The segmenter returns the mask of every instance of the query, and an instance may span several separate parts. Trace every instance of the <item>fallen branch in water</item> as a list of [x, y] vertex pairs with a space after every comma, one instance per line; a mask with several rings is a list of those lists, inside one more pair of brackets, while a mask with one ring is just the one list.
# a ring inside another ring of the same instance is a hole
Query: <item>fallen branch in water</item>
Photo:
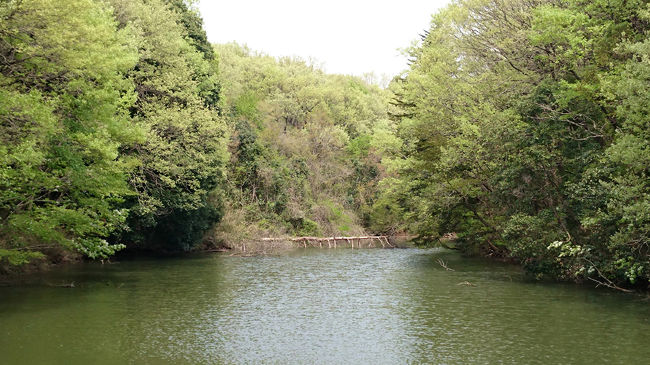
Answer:
[[387, 236], [344, 236], [322, 237], [318, 237], [304, 236], [306, 237], [282, 238], [261, 238], [257, 240], [268, 242], [277, 241], [282, 241], [301, 242], [305, 247], [312, 242], [316, 242], [319, 243], [319, 247], [322, 247], [322, 242], [327, 242], [329, 248], [333, 244], [335, 248], [337, 245], [337, 241], [344, 241], [354, 247], [355, 241], [357, 241], [357, 247], [361, 248], [361, 240], [367, 240], [371, 243], [375, 241], [379, 242], [384, 247], [394, 247], [390, 242]]
[[469, 286], [475, 287], [476, 285], [471, 283], [467, 281], [463, 281], [465, 282], [461, 282], [456, 285], [460, 285]]
[[456, 271], [453, 269], [449, 268], [445, 262], [440, 258], [438, 258], [437, 261], [439, 264], [441, 266], [447, 270], [448, 271]]
[[73, 282], [69, 283], [67, 283], [56, 285], [50, 285], [56, 287], [71, 288], [75, 288], [75, 283]]

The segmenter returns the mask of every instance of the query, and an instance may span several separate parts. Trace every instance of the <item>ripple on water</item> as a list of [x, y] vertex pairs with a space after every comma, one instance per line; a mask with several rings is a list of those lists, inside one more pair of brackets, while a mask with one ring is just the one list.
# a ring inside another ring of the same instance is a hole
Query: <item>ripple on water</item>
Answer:
[[[75, 281], [77, 288], [69, 290], [38, 285], [20, 288], [0, 288], [0, 346], [6, 363], [175, 363], [317, 363], [321, 364], [360, 363], [386, 364], [407, 363], [641, 363], [649, 358], [648, 336], [650, 312], [642, 298], [560, 284], [550, 285], [527, 281], [516, 267], [464, 257], [442, 250], [304, 250], [281, 255], [256, 257], [202, 256], [184, 259], [127, 261], [110, 266], [84, 265], [43, 275], [34, 282]], [[441, 257], [453, 271], [444, 270], [436, 261]]]

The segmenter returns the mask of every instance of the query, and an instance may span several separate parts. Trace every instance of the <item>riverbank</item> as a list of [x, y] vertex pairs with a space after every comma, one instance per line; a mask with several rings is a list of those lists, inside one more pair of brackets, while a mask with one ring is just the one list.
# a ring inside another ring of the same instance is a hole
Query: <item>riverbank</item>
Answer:
[[[21, 286], [24, 276], [47, 274], [47, 272], [78, 264], [98, 262], [108, 265], [116, 264], [124, 260], [128, 261], [190, 258], [198, 254], [224, 253], [228, 256], [246, 257], [265, 256], [277, 256], [288, 252], [310, 248], [324, 251], [342, 249], [350, 250], [419, 248], [425, 250], [435, 247], [455, 252], [468, 259], [483, 259], [498, 265], [505, 264], [522, 269], [523, 265], [513, 258], [508, 256], [497, 256], [486, 254], [469, 254], [454, 246], [454, 235], [445, 235], [436, 246], [424, 247], [413, 242], [414, 236], [405, 235], [387, 236], [388, 242], [377, 239], [365, 240], [365, 244], [345, 237], [329, 237], [329, 243], [327, 237], [303, 237], [297, 238], [285, 237], [263, 238], [255, 240], [244, 240], [236, 243], [230, 242], [230, 246], [205, 243], [190, 251], [184, 252], [169, 252], [134, 250], [119, 252], [113, 257], [105, 260], [89, 260], [66, 251], [52, 257], [56, 260], [41, 259], [22, 266], [0, 266], [0, 286]], [[650, 295], [650, 287], [640, 286], [633, 288], [621, 288], [606, 282], [598, 281], [573, 281], [548, 278], [537, 278], [528, 274], [532, 280], [542, 283], [549, 283], [557, 285], [571, 284], [577, 287], [588, 287], [619, 291], [629, 294], [643, 294]], [[438, 261], [438, 265], [447, 270], [455, 270], [444, 261]]]
[[[346, 249], [351, 250], [365, 249], [420, 248], [425, 249], [421, 242], [418, 244], [413, 240], [417, 237], [410, 235], [397, 235], [393, 236], [329, 237], [268, 237], [251, 240], [230, 241], [228, 245], [205, 242], [192, 250], [184, 252], [169, 252], [138, 250], [128, 250], [117, 253], [114, 257], [103, 260], [89, 260], [80, 255], [65, 251], [61, 251], [57, 253], [21, 266], [0, 266], [0, 286], [21, 286], [23, 276], [42, 273], [62, 267], [88, 262], [99, 262], [110, 265], [124, 260], [181, 258], [203, 253], [224, 253], [230, 256], [248, 257], [273, 255], [277, 256], [290, 251], [312, 248], [326, 250]], [[441, 238], [437, 244], [428, 247], [437, 247], [456, 252], [469, 259], [481, 258], [497, 264], [507, 264], [520, 268], [524, 268], [520, 262], [508, 255], [497, 255], [481, 253], [470, 254], [455, 246], [456, 234], [447, 234]], [[559, 280], [554, 278], [541, 278], [530, 275], [535, 281], [555, 284], [572, 283], [580, 287], [588, 287], [605, 288], [631, 294], [635, 293], [650, 294], [650, 286], [644, 285], [639, 285], [633, 288], [622, 288], [602, 280], [582, 281]], [[442, 260], [439, 265], [447, 270], [452, 269]]]
[[219, 244], [206, 242], [187, 252], [169, 252], [142, 250], [130, 250], [118, 252], [113, 258], [102, 260], [92, 260], [86, 259], [81, 255], [66, 251], [61, 251], [54, 254], [47, 255], [43, 258], [34, 260], [30, 263], [19, 266], [4, 265], [0, 266], [0, 285], [19, 282], [20, 276], [48, 271], [58, 267], [85, 262], [97, 261], [109, 264], [125, 258], [131, 259], [140, 257], [144, 258], [177, 257], [200, 253], [216, 253], [221, 252], [236, 256], [276, 255], [286, 251], [309, 247], [327, 249], [364, 249], [387, 248], [410, 248], [416, 246], [411, 242], [412, 236], [404, 235], [394, 236], [376, 236], [350, 237], [303, 237], [299, 239], [288, 237], [261, 238], [256, 240], [242, 240], [235, 242], [223, 243]]
[[337, 236], [331, 237], [284, 237], [262, 238], [254, 240], [247, 240], [231, 244], [230, 246], [217, 247], [211, 250], [222, 251], [227, 251], [237, 255], [257, 255], [274, 254], [282, 251], [300, 248], [308, 248], [335, 249], [339, 248], [358, 249], [383, 248], [404, 248], [415, 247], [411, 240], [412, 236], [402, 235], [399, 236], [373, 236], [341, 237]]

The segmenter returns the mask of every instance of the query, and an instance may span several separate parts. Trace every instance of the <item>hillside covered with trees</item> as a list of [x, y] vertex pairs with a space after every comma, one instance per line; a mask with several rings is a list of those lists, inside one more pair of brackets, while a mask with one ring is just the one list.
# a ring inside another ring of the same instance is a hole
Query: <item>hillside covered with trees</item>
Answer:
[[434, 16], [420, 46], [410, 49], [411, 69], [391, 85], [398, 111], [393, 114], [399, 128], [390, 138], [396, 147], [388, 158], [394, 174], [380, 198], [392, 212], [399, 211], [404, 229], [433, 240], [446, 232], [457, 233], [456, 247], [466, 252], [514, 259], [535, 275], [579, 281], [590, 279], [608, 285], [646, 283], [650, 275], [650, 181], [648, 177], [650, 162], [650, 41], [648, 37], [650, 10], [647, 1], [623, 1], [469, 0], [456, 2]]
[[387, 109], [390, 94], [376, 86], [369, 85], [357, 77], [327, 74], [301, 60], [286, 58], [277, 60], [272, 57], [257, 54], [236, 44], [214, 46], [219, 58], [220, 75], [223, 85], [223, 115], [231, 129], [226, 184], [226, 206], [224, 219], [209, 239], [219, 242], [231, 242], [262, 237], [287, 235], [312, 236], [355, 235], [363, 233], [368, 223], [371, 207], [377, 193], [377, 183], [382, 173], [379, 156], [372, 147], [373, 135], [376, 128], [389, 124]]
[[[185, 0], [0, 0], [0, 265], [6, 272], [31, 262], [57, 262], [79, 257], [105, 259], [122, 250], [173, 253], [204, 247], [234, 247], [238, 242], [266, 236], [317, 236], [410, 233], [423, 245], [441, 244], [461, 251], [516, 261], [535, 276], [574, 281], [592, 280], [613, 287], [647, 286], [650, 275], [650, 141], [650, 38], [650, 7], [646, 0], [458, 0], [434, 15], [420, 42], [408, 50], [410, 66], [384, 89], [353, 76], [331, 75], [300, 59], [269, 57], [237, 44], [210, 45], [199, 13]], [[456, 239], [438, 241], [445, 234]]]
[[234, 44], [213, 47], [208, 43], [199, 14], [182, 0], [122, 1], [73, 0], [61, 2], [31, 0], [2, 2], [0, 104], [1, 132], [0, 259], [14, 266], [45, 256], [56, 261], [75, 253], [91, 258], [106, 258], [123, 249], [169, 252], [190, 250], [202, 242], [221, 245], [262, 235], [362, 233], [381, 171], [378, 157], [371, 152], [370, 142], [374, 126], [387, 122], [388, 93], [355, 77], [326, 74], [300, 60], [271, 58]]

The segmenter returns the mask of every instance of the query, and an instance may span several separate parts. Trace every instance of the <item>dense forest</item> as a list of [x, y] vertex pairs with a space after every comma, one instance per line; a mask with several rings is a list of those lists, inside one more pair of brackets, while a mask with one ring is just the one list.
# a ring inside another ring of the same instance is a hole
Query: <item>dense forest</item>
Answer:
[[394, 174], [381, 195], [388, 215], [398, 211], [406, 230], [431, 239], [445, 232], [457, 233], [455, 246], [463, 251], [514, 259], [535, 275], [580, 281], [590, 279], [609, 285], [646, 283], [650, 275], [650, 186], [648, 178], [650, 163], [650, 41], [648, 37], [650, 9], [647, 1], [621, 1], [470, 0], [457, 2], [435, 15], [420, 45], [410, 50], [411, 70], [392, 84], [398, 129], [388, 140], [393, 147], [390, 165]]
[[381, 175], [380, 158], [372, 152], [371, 141], [374, 127], [388, 124], [388, 92], [355, 77], [326, 74], [303, 61], [259, 55], [239, 45], [209, 45], [199, 14], [182, 0], [156, 1], [116, 1], [71, 0], [60, 3], [27, 0], [2, 2], [0, 105], [2, 124], [2, 189], [0, 215], [0, 259], [15, 266], [46, 256], [55, 262], [79, 254], [91, 258], [106, 258], [122, 249], [161, 252], [187, 251], [201, 244], [229, 246], [239, 241], [267, 235], [332, 235], [362, 233]]
[[459, 0], [437, 13], [417, 44], [408, 49], [409, 68], [383, 89], [354, 76], [332, 75], [301, 59], [269, 57], [237, 44], [212, 45], [207, 40], [202, 19], [191, 3], [183, 0], [0, 0], [0, 267], [7, 272], [31, 262], [57, 262], [79, 257], [104, 260], [121, 250], [173, 253], [204, 247], [232, 247], [243, 241], [265, 236], [387, 234], [410, 233], [423, 245], [441, 245], [466, 252], [515, 261], [539, 278], [597, 282], [611, 287], [647, 286], [650, 275], [650, 183], [650, 119], [650, 6], [646, 0]]
[[229, 161], [226, 168], [225, 201], [226, 205], [224, 218], [207, 239], [229, 245], [237, 241], [263, 237], [288, 235], [311, 236], [355, 235], [364, 233], [372, 203], [377, 193], [377, 183], [381, 176], [380, 158], [372, 149], [373, 132], [377, 127], [389, 124], [387, 109], [389, 98], [387, 92], [356, 77], [326, 74], [301, 60], [286, 58], [279, 59], [257, 54], [237, 44], [215, 45], [215, 50], [219, 57], [219, 70], [222, 83], [223, 115], [230, 128]]

